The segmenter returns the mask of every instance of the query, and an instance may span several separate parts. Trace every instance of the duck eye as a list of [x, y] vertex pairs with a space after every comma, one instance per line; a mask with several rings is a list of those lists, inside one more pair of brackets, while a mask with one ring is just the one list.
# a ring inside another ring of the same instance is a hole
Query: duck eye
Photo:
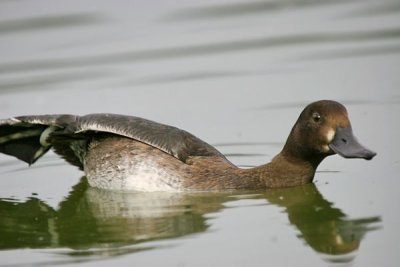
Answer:
[[321, 120], [321, 116], [318, 112], [314, 112], [312, 115], [312, 117], [315, 123], [316, 122], [320, 122]]

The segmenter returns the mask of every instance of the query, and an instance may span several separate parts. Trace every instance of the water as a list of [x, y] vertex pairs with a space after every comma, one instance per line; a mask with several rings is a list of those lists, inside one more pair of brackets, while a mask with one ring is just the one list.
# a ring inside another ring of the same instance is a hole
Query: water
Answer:
[[400, 261], [398, 195], [400, 163], [398, 139], [400, 106], [400, 5], [398, 1], [214, 1], [99, 1], [95, 3], [78, 1], [1, 1], [0, 9], [0, 118], [24, 114], [109, 112], [136, 115], [183, 128], [215, 146], [239, 166], [254, 166], [267, 162], [280, 150], [295, 120], [304, 106], [317, 99], [333, 99], [344, 103], [348, 109], [355, 133], [363, 144], [379, 153], [372, 161], [348, 160], [333, 155], [321, 164], [314, 184], [296, 188], [264, 191], [188, 194], [134, 194], [102, 191], [88, 187], [81, 173], [50, 153], [30, 168], [8, 156], [0, 155], [0, 266], [46, 266], [62, 265], [103, 266], [117, 265], [164, 266], [291, 266], [300, 264], [306, 266], [397, 266]]

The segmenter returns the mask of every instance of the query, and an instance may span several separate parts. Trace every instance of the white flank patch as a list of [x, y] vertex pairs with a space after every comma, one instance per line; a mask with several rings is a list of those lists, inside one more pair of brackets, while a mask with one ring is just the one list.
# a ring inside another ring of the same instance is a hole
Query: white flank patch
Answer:
[[173, 171], [161, 167], [158, 163], [147, 158], [145, 159], [139, 157], [134, 160], [133, 159], [125, 158], [123, 160], [111, 165], [109, 164], [97, 164], [98, 168], [91, 170], [84, 169], [90, 185], [99, 188], [114, 190], [122, 190], [148, 192], [179, 192], [183, 190], [182, 183], [183, 178]]
[[133, 173], [126, 177], [126, 189], [129, 190], [148, 192], [160, 192], [158, 191], [167, 192], [177, 192], [181, 186], [179, 182], [167, 172], [151, 164], [139, 164], [135, 169]]

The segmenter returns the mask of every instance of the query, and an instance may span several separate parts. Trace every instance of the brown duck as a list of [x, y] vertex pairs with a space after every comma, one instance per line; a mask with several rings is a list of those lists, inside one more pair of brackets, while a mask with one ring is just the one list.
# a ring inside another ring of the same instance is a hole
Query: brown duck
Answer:
[[14, 156], [28, 163], [32, 164], [51, 148], [68, 162], [84, 171], [91, 186], [107, 189], [145, 191], [227, 190], [232, 189], [258, 189], [294, 186], [312, 182], [318, 165], [326, 157], [336, 153], [346, 158], [358, 158], [371, 159], [377, 154], [358, 143], [352, 132], [352, 128], [345, 107], [338, 102], [327, 100], [310, 103], [303, 111], [291, 131], [281, 152], [265, 165], [247, 169], [238, 168], [224, 157], [218, 150], [184, 130], [136, 117], [111, 114], [92, 114], [84, 116], [64, 115], [23, 116], [0, 120], [0, 152]]

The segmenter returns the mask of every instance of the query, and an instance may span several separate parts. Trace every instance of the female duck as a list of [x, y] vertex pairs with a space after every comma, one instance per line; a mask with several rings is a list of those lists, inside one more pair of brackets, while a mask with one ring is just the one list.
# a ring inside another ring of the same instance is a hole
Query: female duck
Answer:
[[68, 162], [84, 170], [90, 185], [101, 188], [119, 190], [154, 191], [215, 190], [240, 189], [258, 189], [294, 186], [312, 182], [317, 167], [324, 158], [336, 153], [346, 158], [357, 158], [372, 159], [376, 154], [360, 145], [353, 135], [351, 126], [345, 107], [338, 102], [326, 100], [310, 103], [303, 111], [291, 131], [282, 151], [267, 164], [249, 169], [240, 169], [227, 160], [218, 150], [189, 133], [174, 127], [136, 117], [110, 114], [93, 114], [84, 116], [64, 115], [23, 116], [0, 121], [0, 152], [15, 156], [31, 165], [51, 148]]

